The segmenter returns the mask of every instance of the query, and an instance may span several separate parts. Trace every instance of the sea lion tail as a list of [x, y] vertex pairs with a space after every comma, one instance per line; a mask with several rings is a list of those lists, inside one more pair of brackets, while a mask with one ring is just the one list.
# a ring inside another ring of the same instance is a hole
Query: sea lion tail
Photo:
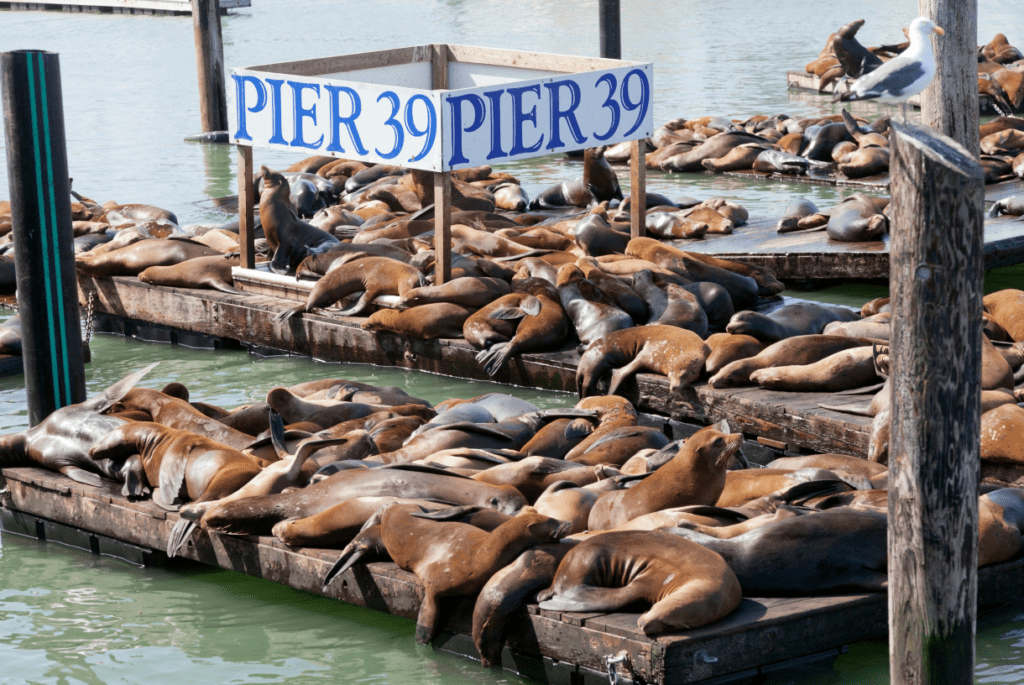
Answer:
[[160, 363], [155, 362], [140, 370], [130, 374], [109, 387], [101, 394], [83, 403], [83, 407], [102, 413], [119, 401], [150, 371]]
[[192, 534], [197, 527], [196, 522], [181, 517], [175, 525], [172, 530], [167, 544], [166, 553], [169, 559], [175, 557], [180, 549]]
[[322, 585], [322, 591], [326, 591], [329, 585], [339, 576], [346, 571], [370, 550], [366, 547], [361, 545], [357, 545], [357, 540], [353, 540], [353, 542], [346, 546], [342, 551], [338, 559], [325, 576]]
[[291, 318], [295, 315], [305, 310], [305, 305], [297, 307], [291, 308], [278, 313], [273, 318], [274, 323], [280, 325]]
[[477, 361], [482, 364], [485, 372], [490, 376], [495, 376], [505, 364], [514, 350], [509, 343], [497, 343], [488, 350], [484, 350], [478, 353], [476, 357]]

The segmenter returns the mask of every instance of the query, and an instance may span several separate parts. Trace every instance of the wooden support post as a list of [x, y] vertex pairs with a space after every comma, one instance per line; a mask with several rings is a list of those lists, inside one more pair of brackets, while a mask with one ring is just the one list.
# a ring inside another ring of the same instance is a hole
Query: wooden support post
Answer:
[[30, 424], [34, 426], [58, 408], [81, 402], [86, 398], [76, 272], [73, 245], [70, 186], [67, 159], [59, 59], [57, 54], [32, 49], [0, 53], [0, 81], [3, 85], [3, 107], [18, 300], [22, 327], [23, 362]]
[[599, 27], [601, 46], [600, 57], [610, 59], [621, 59], [620, 0], [599, 0]]
[[255, 269], [254, 231], [255, 233], [254, 208], [253, 158], [252, 148], [244, 145], [238, 145], [238, 200], [239, 220], [240, 266], [247, 269]]
[[435, 252], [435, 285], [440, 285], [451, 280], [451, 174], [447, 171], [434, 173], [434, 206], [435, 228], [434, 244]]
[[[451, 280], [451, 190], [452, 186], [451, 173], [448, 171], [434, 172], [434, 208], [435, 230], [434, 242], [435, 250], [435, 285], [440, 285]], [[449, 50], [447, 44], [435, 44], [432, 60], [432, 90], [444, 90], [448, 88], [448, 70]]]
[[593, 155], [594, 153], [592, 148], [587, 148], [584, 152], [584, 160], [582, 180], [584, 189], [589, 188], [591, 181], [590, 175], [591, 165], [593, 162]]
[[983, 173], [973, 154], [951, 139], [925, 127], [892, 123], [892, 202], [891, 281], [893, 305], [891, 352], [892, 407], [891, 411], [888, 551], [890, 662], [893, 683], [973, 683], [976, 620], [983, 237]]
[[977, 19], [977, 0], [918, 0], [919, 14], [928, 18], [946, 31], [944, 36], [930, 38], [936, 46], [936, 75], [929, 87], [921, 94], [921, 116], [923, 124], [930, 126], [964, 146], [976, 158], [979, 154], [979, 100], [977, 84], [977, 48], [978, 42]]
[[192, 0], [192, 8], [200, 100], [202, 132], [226, 131], [228, 128], [227, 105], [225, 86], [223, 46], [220, 19], [220, 0]]
[[645, 154], [645, 139], [632, 141], [631, 148], [631, 199], [630, 204], [631, 212], [630, 216], [631, 228], [630, 232], [632, 238], [646, 236], [646, 194], [645, 181], [646, 177]]

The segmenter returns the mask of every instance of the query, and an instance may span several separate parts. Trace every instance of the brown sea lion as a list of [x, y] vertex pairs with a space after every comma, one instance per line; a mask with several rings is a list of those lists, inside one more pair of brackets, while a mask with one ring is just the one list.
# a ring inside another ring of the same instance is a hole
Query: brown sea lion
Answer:
[[775, 366], [754, 371], [750, 375], [750, 380], [769, 390], [804, 392], [836, 392], [871, 385], [881, 381], [875, 373], [873, 351], [871, 347], [863, 346], [840, 351], [812, 364], [804, 365]]
[[428, 644], [437, 636], [443, 624], [438, 600], [448, 596], [477, 594], [495, 572], [511, 563], [525, 550], [535, 545], [557, 541], [565, 534], [569, 524], [540, 514], [529, 506], [490, 533], [466, 524], [415, 517], [420, 507], [395, 504], [385, 509], [381, 516], [381, 536], [390, 556], [399, 567], [416, 574], [424, 587], [424, 598], [418, 613], [416, 635], [417, 643]]
[[586, 612], [615, 612], [637, 601], [651, 602], [652, 607], [640, 616], [637, 623], [647, 636], [675, 630], [693, 629], [721, 619], [740, 605], [742, 590], [738, 579], [721, 558], [700, 546], [666, 533], [641, 531], [603, 533], [585, 540], [568, 552], [559, 567], [551, 587], [538, 596], [541, 609], [555, 611]]
[[1016, 404], [1007, 403], [986, 412], [981, 416], [981, 459], [1000, 462], [1024, 463], [1024, 409]]
[[396, 308], [401, 309], [445, 302], [475, 309], [482, 307], [511, 292], [511, 288], [507, 281], [494, 278], [457, 278], [438, 286], [423, 286], [407, 290], [400, 299]]
[[224, 255], [219, 251], [188, 239], [165, 239], [149, 238], [101, 254], [94, 250], [80, 255], [76, 259], [76, 270], [85, 275], [98, 278], [118, 275], [135, 276], [150, 267], [174, 265], [198, 257], [207, 257], [216, 256], [223, 259]]
[[197, 434], [237, 450], [242, 450], [254, 441], [252, 436], [229, 427], [217, 420], [210, 418], [187, 402], [164, 394], [155, 390], [143, 388], [132, 388], [114, 406], [113, 411], [141, 410], [153, 417], [153, 421], [164, 426]]
[[589, 515], [600, 494], [592, 491], [566, 480], [560, 480], [551, 483], [536, 499], [534, 506], [538, 512], [569, 523], [568, 535], [580, 533], [587, 530]]
[[739, 448], [742, 442], [742, 434], [731, 434], [726, 421], [699, 430], [679, 447], [675, 442], [662, 450], [678, 450], [670, 460], [639, 483], [625, 490], [610, 492], [601, 495], [591, 511], [588, 523], [589, 531], [607, 530], [639, 516], [666, 508], [702, 504], [711, 505], [716, 503], [726, 483], [726, 467], [731, 457]]
[[593, 258], [582, 257], [575, 262], [587, 279], [594, 283], [601, 292], [621, 309], [627, 312], [637, 325], [648, 321], [649, 311], [647, 303], [640, 295], [620, 279], [604, 272], [597, 261]]
[[401, 311], [385, 309], [374, 312], [360, 327], [364, 330], [375, 331], [388, 331], [408, 336], [427, 339], [436, 338], [456, 338], [461, 337], [464, 324], [475, 309], [445, 302], [444, 303], [428, 304], [413, 307]]
[[750, 169], [758, 155], [765, 149], [771, 149], [771, 143], [766, 142], [752, 142], [744, 143], [733, 148], [724, 156], [716, 159], [706, 158], [701, 163], [704, 168], [715, 172], [720, 172]]
[[669, 171], [684, 172], [699, 171], [703, 169], [703, 160], [708, 159], [719, 159], [725, 156], [734, 148], [747, 143], [764, 143], [763, 139], [756, 135], [737, 130], [724, 132], [714, 135], [704, 142], [692, 149], [665, 159], [660, 164], [660, 168]]
[[763, 350], [767, 344], [749, 335], [738, 335], [726, 333], [717, 333], [709, 337], [706, 341], [711, 351], [705, 363], [705, 369], [708, 375], [712, 376], [716, 374], [723, 368], [734, 361], [754, 356]]
[[708, 318], [706, 312], [699, 302], [696, 295], [685, 287], [670, 284], [666, 285], [667, 304], [666, 309], [658, 319], [650, 321], [650, 325], [666, 325], [692, 331], [702, 339], [707, 337], [709, 330]]
[[567, 264], [559, 268], [557, 287], [562, 307], [573, 323], [581, 344], [586, 345], [613, 332], [634, 326], [632, 319], [628, 314], [617, 307], [588, 299], [583, 295], [582, 288], [586, 285], [592, 286], [595, 291], [596, 286], [586, 280], [579, 268], [572, 264]]
[[[759, 285], [755, 278], [722, 268], [719, 264], [710, 263], [710, 259], [696, 253], [687, 253], [649, 238], [635, 238], [629, 241], [626, 251], [627, 256], [646, 260], [682, 275], [694, 281], [707, 281], [719, 284], [727, 289], [736, 307], [741, 308], [750, 306], [757, 300]], [[722, 264], [726, 260], [717, 260]]]
[[983, 299], [983, 304], [986, 312], [1002, 326], [1014, 341], [1024, 341], [1024, 291], [1016, 289], [1005, 289], [986, 295]]
[[1024, 491], [1016, 488], [1002, 488], [979, 497], [979, 522], [978, 567], [1009, 560], [1015, 556], [1022, 546], [1021, 534], [1024, 530]]
[[599, 379], [609, 369], [613, 369], [608, 395], [615, 395], [623, 380], [643, 369], [669, 377], [669, 389], [674, 392], [697, 379], [710, 350], [700, 337], [694, 332], [672, 326], [648, 325], [610, 332], [591, 343], [581, 357], [577, 372], [577, 390], [581, 399], [594, 394]]
[[296, 314], [328, 306], [354, 293], [362, 291], [362, 296], [355, 304], [339, 313], [343, 316], [354, 316], [362, 313], [378, 295], [402, 295], [407, 291], [426, 284], [422, 272], [411, 265], [383, 257], [361, 257], [344, 263], [332, 269], [314, 285], [305, 304], [285, 310], [275, 315], [274, 321], [280, 325]]
[[725, 366], [709, 380], [709, 384], [714, 388], [736, 387], [750, 382], [750, 374], [757, 370], [779, 365], [810, 364], [842, 350], [869, 345], [870, 341], [866, 339], [827, 335], [809, 335], [783, 339], [767, 347], [755, 356], [733, 362]]
[[232, 267], [239, 266], [239, 257], [220, 256], [198, 257], [170, 266], [152, 266], [142, 271], [138, 277], [141, 282], [172, 287], [207, 288], [234, 294], [242, 293], [233, 287]]
[[837, 167], [840, 172], [849, 178], [861, 178], [886, 172], [890, 166], [890, 152], [888, 148], [872, 146], [854, 150], [841, 156]]
[[599, 472], [600, 468], [589, 467], [582, 464], [551, 458], [536, 456], [530, 456], [518, 461], [493, 466], [470, 477], [475, 480], [496, 485], [511, 485], [521, 492], [530, 504], [534, 503], [541, 494], [553, 483], [559, 481], [567, 481], [579, 486], [587, 485], [601, 479], [604, 474]]

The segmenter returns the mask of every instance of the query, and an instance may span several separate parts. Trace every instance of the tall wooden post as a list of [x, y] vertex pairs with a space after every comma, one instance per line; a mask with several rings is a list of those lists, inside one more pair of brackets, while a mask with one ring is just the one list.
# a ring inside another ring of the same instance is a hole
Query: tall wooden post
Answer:
[[251, 147], [243, 145], [238, 145], [238, 199], [239, 221], [240, 262], [242, 268], [251, 269], [255, 268], [254, 223], [253, 151]]
[[977, 83], [977, 0], [918, 0], [919, 12], [945, 30], [945, 36], [930, 38], [936, 42], [936, 75], [929, 87], [921, 94], [922, 122], [955, 140], [977, 157], [979, 153], [979, 105]]
[[[451, 193], [452, 181], [450, 171], [439, 171], [434, 173], [434, 208], [435, 230], [434, 240], [435, 254], [435, 284], [439, 285], [451, 280]], [[448, 88], [448, 47], [444, 44], [435, 44], [432, 60], [432, 89], [441, 90]]]
[[644, 139], [632, 141], [631, 148], [631, 200], [630, 204], [631, 212], [631, 238], [646, 236], [646, 192], [645, 183], [646, 179], [645, 150], [646, 144]]
[[24, 370], [30, 425], [36, 425], [56, 409], [85, 400], [84, 366], [79, 317], [77, 278], [74, 259], [72, 221], [59, 60], [58, 54], [31, 49], [0, 53], [0, 79], [3, 85], [3, 106], [18, 299], [22, 325]]
[[890, 663], [893, 684], [972, 683], [976, 621], [978, 514], [984, 174], [973, 154], [950, 138], [920, 126], [894, 123], [892, 137], [892, 228], [890, 281], [894, 306], [891, 345], [892, 407], [891, 411], [888, 564], [889, 588]]
[[192, 9], [200, 101], [202, 132], [224, 131], [228, 130], [227, 103], [225, 87], [223, 45], [220, 20], [220, 0], [192, 0]]
[[600, 57], [610, 59], [621, 59], [620, 0], [599, 0], [599, 27], [601, 46]]

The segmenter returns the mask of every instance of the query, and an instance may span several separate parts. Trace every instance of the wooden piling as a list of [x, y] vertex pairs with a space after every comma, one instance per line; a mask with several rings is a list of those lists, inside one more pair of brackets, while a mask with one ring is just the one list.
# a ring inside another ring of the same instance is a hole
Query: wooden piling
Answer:
[[192, 0], [192, 9], [200, 101], [202, 132], [224, 131], [228, 130], [227, 104], [225, 86], [223, 46], [220, 19], [220, 0]]
[[599, 27], [601, 46], [600, 57], [611, 59], [621, 59], [620, 0], [599, 0]]
[[240, 267], [248, 269], [255, 269], [255, 258], [254, 235], [255, 231], [254, 210], [253, 154], [251, 146], [237, 145], [238, 159], [238, 199], [239, 223]]
[[[452, 186], [451, 173], [448, 171], [434, 172], [434, 209], [435, 231], [434, 237], [435, 257], [435, 285], [439, 285], [451, 280], [451, 202]], [[435, 44], [432, 57], [432, 90], [443, 90], [448, 88], [448, 64], [449, 52], [447, 44]]]
[[646, 236], [646, 184], [645, 139], [631, 141], [631, 214], [630, 218], [632, 238]]
[[894, 304], [891, 346], [892, 400], [889, 457], [889, 591], [890, 663], [893, 683], [973, 683], [974, 647], [976, 621], [982, 288], [983, 173], [973, 154], [950, 138], [922, 126], [893, 123], [892, 145], [892, 230], [890, 279]]
[[85, 400], [84, 367], [73, 244], [72, 217], [58, 54], [33, 49], [0, 53], [0, 80], [2, 84], [9, 185], [18, 297], [22, 325], [24, 373], [30, 424], [34, 426], [58, 408]]
[[936, 75], [929, 87], [921, 95], [921, 119], [923, 124], [934, 128], [961, 144], [976, 158], [979, 154], [979, 95], [977, 85], [977, 2], [957, 0], [919, 0], [919, 14], [928, 18], [945, 31], [945, 36], [929, 38], [937, 43], [936, 54]]

